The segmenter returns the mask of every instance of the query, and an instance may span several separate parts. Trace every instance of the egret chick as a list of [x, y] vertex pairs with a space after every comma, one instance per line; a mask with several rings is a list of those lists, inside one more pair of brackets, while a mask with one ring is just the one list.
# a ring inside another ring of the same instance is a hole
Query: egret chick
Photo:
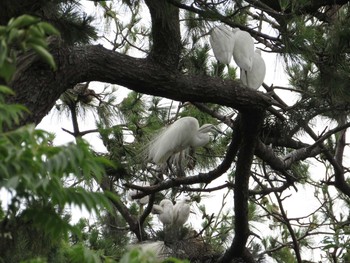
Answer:
[[163, 224], [164, 225], [171, 225], [173, 221], [173, 202], [168, 199], [164, 199], [158, 204], [160, 205], [153, 205], [152, 212], [154, 214], [158, 214], [159, 221], [160, 220]]
[[233, 32], [234, 32], [235, 43], [233, 51], [233, 57], [236, 63], [240, 69], [247, 72], [247, 71], [251, 71], [253, 66], [254, 50], [254, 43], [253, 39], [249, 33], [236, 28]]
[[241, 69], [240, 78], [243, 84], [247, 86], [249, 88], [256, 90], [261, 86], [264, 80], [266, 72], [266, 66], [264, 61], [262, 57], [261, 56], [261, 50], [257, 49], [255, 52], [253, 62], [253, 66], [251, 71], [245, 71]]
[[186, 149], [189, 147], [201, 147], [205, 145], [210, 141], [210, 137], [208, 133], [212, 130], [213, 126], [212, 124], [205, 124], [200, 127], [197, 119], [193, 117], [184, 117], [177, 120], [158, 135], [149, 143], [148, 150], [148, 159], [152, 161], [157, 164], [162, 164], [166, 163], [169, 158], [173, 155]]
[[160, 260], [164, 260], [170, 256], [173, 252], [170, 248], [165, 245], [163, 241], [147, 241], [145, 242], [133, 244], [128, 245], [127, 248], [129, 250], [136, 249], [140, 249], [143, 253], [152, 252], [156, 257], [156, 259]]
[[139, 199], [133, 199], [134, 196], [140, 193], [140, 191], [134, 189], [129, 191], [128, 191], [127, 195], [127, 199], [130, 201], [135, 201], [140, 205], [144, 205], [148, 203], [149, 201], [149, 197], [148, 195], [143, 197]]
[[189, 217], [190, 211], [190, 205], [186, 202], [189, 202], [186, 200], [177, 201], [173, 209], [173, 225], [182, 226], [186, 223]]
[[212, 29], [209, 40], [213, 51], [214, 55], [219, 62], [227, 65], [231, 62], [232, 58], [232, 54], [235, 42], [234, 33], [227, 26], [223, 25], [219, 26]]

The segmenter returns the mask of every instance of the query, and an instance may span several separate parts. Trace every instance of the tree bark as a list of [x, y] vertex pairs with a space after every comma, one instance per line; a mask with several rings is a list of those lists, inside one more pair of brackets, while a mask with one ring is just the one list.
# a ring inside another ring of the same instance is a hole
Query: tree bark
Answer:
[[258, 136], [263, 122], [264, 115], [262, 112], [250, 111], [246, 111], [241, 113], [241, 119], [242, 141], [238, 156], [237, 165], [235, 176], [234, 198], [235, 226], [234, 225], [235, 235], [231, 247], [226, 251], [220, 262], [221, 263], [231, 262], [232, 258], [248, 257], [246, 254], [246, 245], [249, 235], [249, 227], [248, 208], [250, 168], [251, 168]]
[[182, 47], [180, 30], [179, 13], [179, 9], [171, 5], [165, 0], [145, 0], [151, 14], [152, 24], [152, 39], [153, 41], [149, 58], [152, 59], [165, 66], [171, 70], [177, 70], [178, 68], [179, 61]]
[[184, 75], [177, 71], [171, 71], [156, 62], [145, 59], [135, 58], [106, 49], [100, 45], [96, 45], [69, 47], [64, 46], [62, 42], [55, 40], [51, 46], [51, 51], [59, 68], [54, 73], [48, 66], [32, 53], [25, 55], [18, 59], [18, 70], [9, 86], [16, 92], [16, 96], [9, 98], [8, 102], [24, 104], [32, 113], [23, 119], [21, 124], [32, 123], [38, 124], [41, 120], [51, 109], [55, 102], [64, 91], [73, 87], [78, 83], [89, 81], [99, 81], [120, 85], [138, 92], [167, 98], [179, 101], [209, 102], [227, 106], [240, 110], [250, 109], [264, 111], [269, 105], [273, 104], [272, 100], [265, 94], [245, 88], [238, 80], [223, 80], [219, 78], [193, 75]]

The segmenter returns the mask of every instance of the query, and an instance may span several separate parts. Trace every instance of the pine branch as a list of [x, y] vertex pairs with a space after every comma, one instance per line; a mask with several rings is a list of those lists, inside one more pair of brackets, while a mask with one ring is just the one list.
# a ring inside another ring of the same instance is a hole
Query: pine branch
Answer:
[[250, 168], [252, 164], [256, 143], [263, 119], [263, 114], [260, 112], [244, 112], [241, 117], [242, 141], [237, 161], [235, 177], [234, 200], [235, 224], [234, 228], [235, 234], [231, 246], [228, 248], [219, 262], [229, 262], [232, 258], [246, 256], [243, 251], [246, 251], [246, 243], [250, 232], [248, 222], [248, 194], [249, 188]]

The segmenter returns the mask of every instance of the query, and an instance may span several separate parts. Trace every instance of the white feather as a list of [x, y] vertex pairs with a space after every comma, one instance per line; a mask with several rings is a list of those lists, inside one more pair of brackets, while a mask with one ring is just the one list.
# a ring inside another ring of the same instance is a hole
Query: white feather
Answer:
[[200, 129], [197, 118], [190, 117], [184, 117], [179, 119], [171, 125], [164, 130], [158, 135], [149, 143], [148, 150], [148, 159], [152, 161], [157, 164], [161, 164], [166, 162], [169, 158], [171, 156], [191, 146], [194, 147], [199, 147], [203, 146], [209, 142], [210, 138], [208, 133], [214, 125], [209, 124], [203, 125]]
[[233, 51], [233, 57], [237, 65], [242, 69], [246, 71], [250, 71], [251, 70], [253, 65], [254, 49], [254, 43], [253, 39], [249, 33], [236, 28], [234, 32], [235, 43]]
[[158, 214], [158, 217], [161, 222], [165, 225], [169, 225], [172, 224], [173, 220], [173, 204], [170, 200], [166, 199], [164, 199], [158, 204], [160, 205], [153, 205], [152, 209], [152, 213], [154, 214]]
[[266, 72], [266, 66], [264, 61], [262, 57], [261, 56], [261, 52], [260, 50], [256, 50], [254, 56], [253, 62], [253, 66], [251, 71], [247, 71], [241, 70], [241, 74], [240, 78], [243, 84], [247, 86], [249, 88], [256, 90], [261, 86], [264, 80]]
[[232, 31], [226, 26], [225, 25], [221, 25], [221, 26], [214, 28], [211, 33], [209, 39], [214, 55], [218, 61], [224, 64], [228, 64], [231, 62], [232, 58], [232, 54], [235, 43], [234, 35]]
[[190, 211], [190, 205], [184, 200], [183, 200], [176, 202], [176, 203], [173, 209], [173, 224], [176, 225], [180, 226], [184, 225], [187, 221], [189, 217]]

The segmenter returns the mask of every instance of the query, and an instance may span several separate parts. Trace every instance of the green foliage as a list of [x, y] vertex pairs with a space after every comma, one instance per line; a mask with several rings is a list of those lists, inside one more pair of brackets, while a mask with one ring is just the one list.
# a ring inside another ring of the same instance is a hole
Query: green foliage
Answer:
[[286, 248], [281, 248], [283, 249], [280, 249], [276, 252], [274, 253], [273, 258], [279, 263], [294, 263], [295, 261], [295, 256], [292, 254], [290, 249]]
[[149, 251], [143, 252], [140, 251], [142, 250], [134, 249], [125, 254], [124, 255], [119, 262], [120, 263], [143, 263], [160, 262], [157, 258], [153, 253]]
[[291, 167], [291, 171], [296, 178], [298, 178], [298, 182], [303, 183], [305, 183], [309, 177], [310, 176], [309, 169], [309, 164], [308, 164], [304, 162], [300, 162], [293, 164]]
[[[89, 191], [79, 186], [67, 187], [64, 182], [69, 178], [75, 177], [79, 181], [89, 182], [93, 180], [100, 181], [104, 175], [106, 166], [111, 166], [110, 162], [103, 158], [94, 156], [89, 146], [83, 139], [78, 139], [75, 144], [57, 147], [51, 145], [52, 135], [41, 130], [36, 130], [33, 125], [29, 125], [14, 129], [10, 129], [14, 124], [18, 124], [25, 108], [23, 106], [6, 104], [4, 96], [14, 94], [7, 86], [0, 86], [0, 107], [1, 111], [0, 126], [0, 168], [2, 176], [0, 182], [0, 188], [5, 189], [11, 194], [11, 199], [7, 201], [7, 207], [2, 212], [0, 234], [1, 258], [8, 262], [10, 256], [6, 251], [13, 251], [18, 258], [11, 256], [11, 262], [18, 262], [24, 260], [28, 262], [44, 262], [54, 248], [58, 248], [59, 240], [72, 231], [78, 234], [77, 229], [70, 225], [67, 219], [61, 215], [64, 208], [68, 205], [74, 205], [84, 207], [90, 211], [96, 211], [102, 207], [112, 210], [109, 200], [113, 195]], [[24, 15], [10, 20], [7, 26], [0, 26], [1, 55], [0, 72], [7, 72], [7, 75], [0, 75], [9, 81], [15, 71], [15, 60], [11, 50], [12, 46], [20, 46], [23, 52], [30, 48], [43, 57], [45, 61], [53, 67], [55, 66], [52, 56], [47, 52], [46, 34], [58, 33], [52, 26], [31, 16]], [[84, 262], [99, 262], [97, 256], [86, 248], [75, 249], [85, 255]], [[79, 253], [75, 252], [71, 257], [73, 261]], [[37, 240], [44, 242], [35, 248], [33, 246], [38, 245]], [[12, 235], [14, 242], [8, 242]], [[55, 238], [58, 243], [52, 243]], [[22, 228], [23, 223], [26, 227]], [[83, 262], [79, 260], [75, 262]]]
[[80, 12], [79, 9], [79, 3], [76, 1], [67, 1], [66, 3], [62, 4], [58, 7], [57, 13], [57, 17], [52, 21], [53, 25], [60, 31], [64, 40], [69, 44], [86, 44], [91, 42], [91, 40], [96, 40], [97, 36], [96, 29], [91, 25], [93, 21], [93, 17]]
[[106, 262], [110, 263], [115, 262], [110, 260], [102, 261], [101, 256], [103, 256], [99, 253], [88, 248], [82, 244], [78, 244], [70, 247], [67, 252], [70, 262], [75, 263], [83, 262], [90, 263], [99, 263]]
[[131, 250], [125, 254], [124, 255], [119, 262], [120, 263], [170, 263], [189, 263], [189, 261], [187, 260], [182, 260], [174, 258], [170, 258], [163, 260], [158, 259], [154, 254], [153, 252], [149, 251], [142, 251], [139, 249], [135, 249]]
[[43, 0], [28, 0], [24, 2], [21, 0], [4, 0], [0, 9], [0, 24], [7, 24], [12, 17], [18, 17], [24, 14], [40, 18], [40, 20], [45, 21], [53, 25], [61, 33], [61, 37], [65, 40], [65, 42], [72, 45], [77, 44], [88, 43], [93, 39], [95, 40], [97, 36], [95, 28], [91, 24], [93, 18], [81, 12], [81, 4], [76, 0], [53, 0], [49, 1]]
[[[0, 133], [0, 167], [2, 175], [0, 186], [10, 192], [12, 196], [8, 201], [6, 215], [2, 220], [14, 220], [19, 212], [25, 220], [51, 237], [57, 237], [63, 235], [67, 235], [68, 231], [77, 231], [61, 216], [60, 211], [68, 205], [73, 205], [84, 207], [90, 211], [96, 211], [102, 207], [111, 209], [108, 197], [104, 194], [97, 192], [91, 192], [79, 186], [68, 187], [63, 183], [66, 179], [74, 177], [78, 180], [83, 180], [87, 182], [91, 180], [101, 180], [104, 173], [104, 167], [111, 164], [101, 157], [97, 157], [92, 153], [88, 144], [80, 139], [76, 143], [58, 147], [51, 146], [52, 135], [40, 130], [36, 130], [31, 124], [14, 130]], [[3, 107], [7, 111], [11, 111], [13, 107]], [[5, 120], [11, 124], [10, 119]]]
[[45, 22], [41, 22], [39, 18], [27, 15], [23, 15], [16, 18], [11, 19], [6, 26], [0, 26], [0, 75], [6, 82], [10, 81], [15, 71], [16, 59], [15, 50], [19, 48], [19, 50], [26, 51], [30, 49], [34, 50], [40, 57], [54, 69], [56, 69], [56, 65], [52, 56], [48, 50], [48, 46], [45, 38], [50, 35], [58, 35], [59, 33], [53, 26]]
[[193, 53], [189, 58], [190, 64], [190, 72], [199, 75], [208, 75], [208, 73], [207, 62], [209, 57], [208, 53], [210, 49], [209, 45], [207, 44], [202, 47], [195, 48]]
[[[0, 135], [1, 148], [0, 149], [1, 160], [0, 168], [3, 175], [1, 186], [15, 193], [14, 199], [18, 201], [38, 195], [42, 198], [47, 197], [55, 204], [62, 206], [70, 202], [79, 205], [85, 205], [87, 209], [91, 210], [97, 208], [98, 200], [102, 201], [102, 195], [98, 193], [92, 193], [88, 194], [84, 189], [80, 188], [73, 189], [64, 187], [62, 179], [67, 178], [74, 174], [78, 179], [83, 178], [88, 180], [92, 180], [92, 175], [98, 179], [101, 179], [104, 171], [104, 165], [108, 164], [106, 160], [94, 156], [91, 152], [87, 143], [82, 140], [77, 140], [77, 144], [71, 144], [64, 147], [55, 147], [48, 145], [53, 136], [39, 130], [35, 130], [33, 126], [29, 125]], [[102, 202], [107, 206], [108, 202], [106, 199]]]
[[71, 242], [77, 246], [84, 246], [91, 251], [95, 251], [100, 255], [103, 260], [117, 260], [121, 258], [124, 253], [125, 249], [125, 245], [129, 243], [130, 239], [127, 234], [126, 226], [126, 222], [120, 215], [116, 215], [111, 213], [104, 213], [101, 215], [99, 215], [99, 220], [91, 224], [88, 220], [82, 219], [74, 226], [79, 229], [80, 235], [72, 235]]

